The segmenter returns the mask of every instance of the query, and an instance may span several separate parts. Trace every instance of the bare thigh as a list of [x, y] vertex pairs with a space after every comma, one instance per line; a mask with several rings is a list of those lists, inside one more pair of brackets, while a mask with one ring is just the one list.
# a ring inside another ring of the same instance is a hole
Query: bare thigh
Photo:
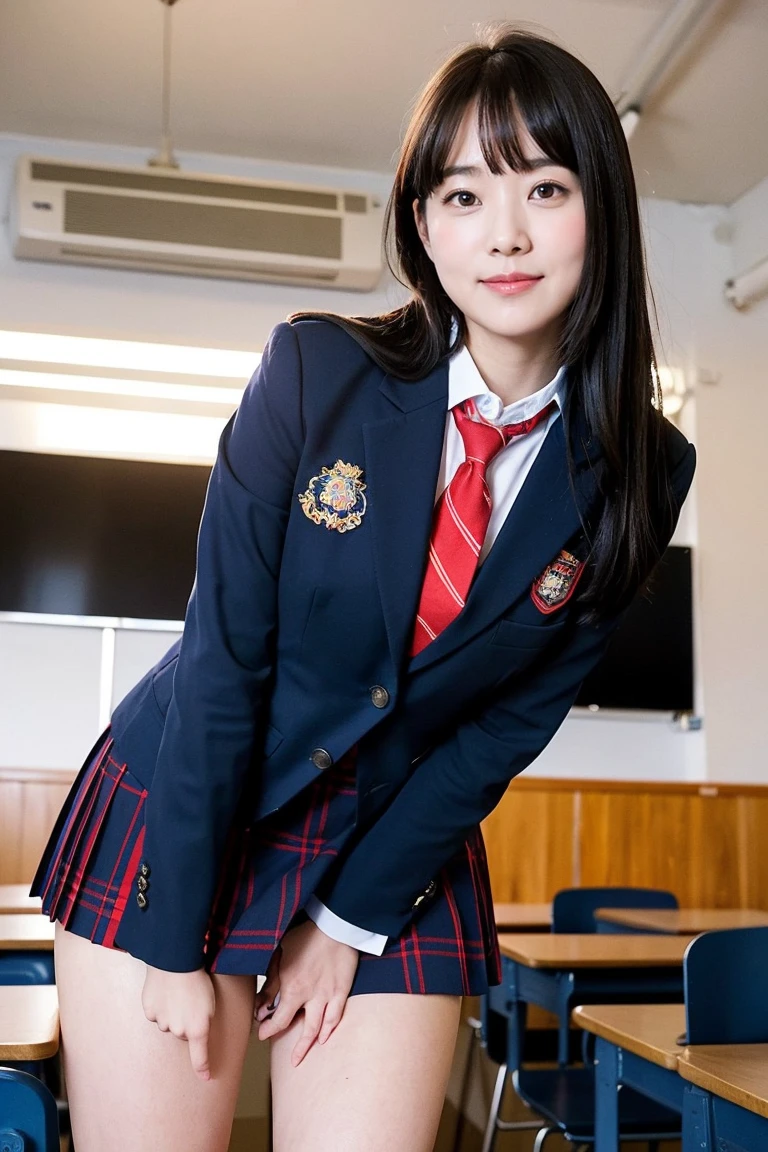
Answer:
[[159, 1152], [226, 1152], [251, 1025], [255, 983], [254, 977], [214, 976], [216, 1004], [211, 1036], [211, 1081], [203, 1082], [192, 1072], [186, 1044], [145, 1019], [140, 1001], [146, 965], [127, 954], [95, 944], [64, 930], [56, 923], [55, 958], [60, 1005], [63, 1060], [77, 1152], [136, 1152], [137, 1148]]
[[438, 1127], [453, 1056], [460, 1015], [461, 998], [453, 995], [362, 994], [348, 999], [342, 1021], [324, 1046], [315, 1045], [297, 1069], [289, 1061], [304, 1018], [300, 1016], [289, 1029], [272, 1041], [271, 1058], [273, 1108], [274, 1152], [393, 1152], [432, 1152]]

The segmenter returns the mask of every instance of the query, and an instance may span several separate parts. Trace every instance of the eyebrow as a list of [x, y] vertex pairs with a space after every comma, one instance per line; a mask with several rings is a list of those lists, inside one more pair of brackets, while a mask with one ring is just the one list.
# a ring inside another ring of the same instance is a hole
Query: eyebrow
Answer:
[[[445, 168], [442, 175], [442, 179], [445, 180], [453, 176], [459, 176], [476, 177], [482, 175], [482, 170], [475, 166], [471, 166], [453, 165]], [[548, 157], [539, 157], [535, 158], [524, 159], [524, 165], [522, 171], [527, 172], [532, 172], [547, 167], [562, 167], [564, 166]]]

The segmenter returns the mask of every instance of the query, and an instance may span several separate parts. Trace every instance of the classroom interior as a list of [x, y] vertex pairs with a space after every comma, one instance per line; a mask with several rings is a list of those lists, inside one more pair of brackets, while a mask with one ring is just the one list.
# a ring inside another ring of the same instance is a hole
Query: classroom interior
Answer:
[[[484, 827], [504, 964], [504, 984], [487, 1003], [467, 999], [435, 1152], [539, 1152], [593, 1145], [595, 1120], [569, 1142], [558, 1132], [535, 1144], [548, 1113], [525, 1104], [553, 1084], [511, 1076], [518, 1057], [540, 1071], [584, 1073], [602, 1124], [597, 1152], [617, 1148], [612, 1107], [638, 1092], [640, 1147], [684, 1148], [768, 1149], [768, 1010], [747, 977], [768, 953], [768, 730], [763, 720], [768, 679], [768, 519], [765, 511], [768, 332], [768, 6], [765, 0], [523, 0], [514, 3], [392, 0], [384, 7], [344, 0], [32, 0], [0, 2], [0, 484], [0, 1066], [55, 1057], [58, 1034], [49, 927], [25, 895], [60, 804], [112, 708], [181, 633], [184, 599], [144, 593], [146, 572], [157, 565], [183, 591], [191, 585], [196, 521], [218, 438], [274, 325], [299, 309], [370, 315], [396, 306], [404, 290], [381, 268], [366, 290], [325, 286], [322, 273], [244, 276], [234, 254], [217, 276], [191, 257], [186, 270], [153, 270], [151, 247], [134, 240], [121, 257], [98, 255], [94, 246], [54, 257], [54, 240], [21, 254], [20, 238], [42, 235], [30, 222], [35, 163], [59, 194], [85, 170], [136, 171], [302, 190], [339, 189], [353, 214], [360, 200], [379, 222], [407, 109], [436, 65], [482, 23], [502, 18], [552, 36], [594, 69], [621, 111], [638, 184], [666, 412], [698, 449], [696, 478], [672, 543], [681, 576], [659, 585], [657, 613], [628, 636], [604, 682], [585, 694], [539, 759], [512, 784]], [[251, 1042], [229, 1152], [268, 1152], [271, 1137], [267, 1055]], [[714, 971], [733, 992], [733, 1016], [708, 1034], [700, 1005], [718, 999]], [[120, 538], [110, 494], [131, 484], [137, 546]], [[102, 570], [73, 545], [88, 511], [102, 550]], [[132, 556], [121, 599], [103, 595], [125, 546]], [[68, 1147], [64, 1088], [49, 1069], [64, 1152]], [[556, 893], [581, 891], [579, 914], [559, 922]], [[174, 476], [168, 503], [158, 503], [157, 475]], [[493, 1131], [488, 1118], [496, 1107], [517, 1129]], [[670, 1131], [655, 1116], [663, 1100], [673, 1113]], [[151, 519], [159, 530], [142, 545], [141, 526]], [[727, 1046], [732, 1064], [723, 1072], [717, 1057]]]

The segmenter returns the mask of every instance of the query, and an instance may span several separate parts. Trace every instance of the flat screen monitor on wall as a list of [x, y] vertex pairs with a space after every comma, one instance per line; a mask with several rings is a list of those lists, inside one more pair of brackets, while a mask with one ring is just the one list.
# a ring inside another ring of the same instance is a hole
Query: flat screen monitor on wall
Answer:
[[210, 471], [207, 467], [114, 459], [0, 451], [0, 542], [0, 611], [169, 620], [183, 619], [195, 572], [196, 537]]
[[[207, 467], [0, 451], [0, 611], [181, 621], [194, 579], [196, 537], [210, 471]], [[674, 713], [693, 710], [691, 556], [689, 548], [669, 548], [646, 593], [638, 598], [612, 640], [603, 661], [586, 680], [577, 699], [579, 705], [604, 709], [648, 709]]]

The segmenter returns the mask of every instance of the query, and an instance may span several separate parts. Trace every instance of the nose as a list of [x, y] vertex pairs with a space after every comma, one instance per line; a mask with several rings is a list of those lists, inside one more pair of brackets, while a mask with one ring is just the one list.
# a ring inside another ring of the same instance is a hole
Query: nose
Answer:
[[529, 252], [531, 246], [531, 240], [528, 229], [526, 216], [520, 206], [510, 202], [506, 202], [498, 208], [493, 220], [489, 236], [491, 253], [506, 256]]

